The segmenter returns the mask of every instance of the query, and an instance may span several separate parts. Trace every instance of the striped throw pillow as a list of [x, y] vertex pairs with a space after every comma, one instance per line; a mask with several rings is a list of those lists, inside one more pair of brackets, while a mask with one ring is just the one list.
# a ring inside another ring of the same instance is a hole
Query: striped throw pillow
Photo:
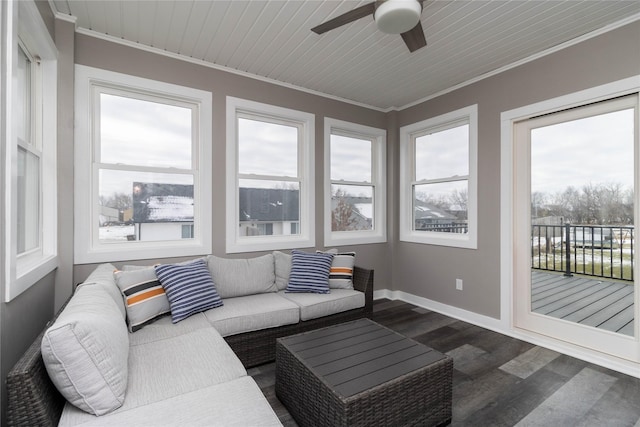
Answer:
[[130, 332], [134, 332], [170, 312], [170, 306], [164, 289], [160, 283], [153, 267], [147, 267], [134, 270], [126, 271], [115, 271], [114, 276], [116, 283], [124, 297], [127, 316], [128, 328]]
[[292, 266], [288, 284], [285, 292], [292, 293], [301, 293], [301, 292], [326, 294], [330, 292], [328, 281], [333, 255], [326, 253], [310, 253], [296, 250], [292, 250]]
[[332, 289], [353, 289], [353, 273], [355, 262], [355, 252], [336, 253], [338, 251], [329, 251], [325, 253], [333, 253], [333, 258], [329, 278], [329, 287]]
[[172, 322], [177, 323], [196, 313], [222, 306], [223, 302], [216, 289], [206, 263], [202, 260], [198, 260], [192, 263], [183, 265], [167, 264], [155, 266], [155, 272], [166, 292], [171, 309]]

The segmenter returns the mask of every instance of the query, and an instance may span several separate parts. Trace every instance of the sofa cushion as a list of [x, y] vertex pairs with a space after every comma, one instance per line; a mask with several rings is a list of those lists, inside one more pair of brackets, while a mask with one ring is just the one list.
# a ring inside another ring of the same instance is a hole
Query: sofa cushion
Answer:
[[203, 260], [197, 260], [192, 263], [180, 265], [176, 264], [155, 265], [156, 274], [166, 292], [170, 304], [172, 321], [176, 323], [196, 313], [224, 305], [217, 292], [206, 264]]
[[[85, 422], [96, 425], [101, 425], [118, 419], [121, 425], [159, 425], [151, 422], [130, 421], [125, 417], [140, 414], [152, 416], [146, 405], [154, 405], [156, 410], [168, 412], [176, 410], [168, 403], [182, 395], [197, 395], [207, 388], [217, 384], [224, 385], [236, 379], [246, 377], [246, 370], [228, 345], [217, 331], [209, 326], [176, 336], [133, 345], [129, 349], [129, 382], [126, 399], [121, 407], [106, 417], [86, 417], [71, 408], [64, 408], [68, 416], [62, 415], [67, 425]], [[209, 411], [216, 413], [217, 401], [208, 401]], [[131, 336], [144, 332], [149, 328], [145, 328]], [[167, 323], [169, 329], [175, 326]], [[168, 424], [161, 421], [162, 426]]]
[[328, 282], [333, 254], [323, 253], [310, 253], [296, 250], [292, 250], [292, 265], [289, 280], [286, 291], [294, 293], [304, 292], [319, 293], [330, 293]]
[[292, 262], [292, 255], [278, 251], [273, 252], [275, 263], [275, 281], [278, 291], [286, 289], [288, 284], [291, 270]]
[[129, 357], [129, 386], [125, 402], [121, 409], [125, 410], [176, 396], [216, 384], [223, 383], [246, 375], [246, 370], [235, 354], [216, 330], [210, 327], [195, 330], [181, 335], [131, 346]]
[[[153, 267], [158, 264], [157, 263], [150, 265], [143, 265], [127, 264], [122, 266], [120, 270], [123, 271], [132, 271]], [[172, 263], [173, 264], [180, 265], [184, 265], [192, 263], [198, 260], [202, 260], [206, 262], [206, 257], [198, 257], [200, 258], [189, 259], [185, 261]]]
[[130, 346], [140, 345], [148, 343], [172, 338], [192, 332], [199, 329], [207, 328], [211, 328], [211, 325], [203, 313], [197, 313], [173, 325], [172, 320], [170, 316], [165, 316], [150, 324], [135, 333], [129, 335]]
[[149, 267], [127, 271], [115, 271], [113, 274], [117, 285], [121, 291], [125, 301], [125, 306], [127, 313], [127, 321], [130, 332], [134, 332], [151, 323], [166, 314], [170, 313], [171, 309], [164, 289], [157, 277], [153, 267]]
[[335, 289], [329, 294], [301, 293], [287, 293], [283, 291], [278, 293], [291, 301], [296, 303], [300, 308], [300, 316], [302, 321], [318, 318], [350, 310], [360, 308], [365, 306], [365, 297], [364, 293], [356, 290]]
[[96, 267], [85, 281], [78, 286], [78, 288], [88, 285], [97, 285], [104, 288], [117, 305], [123, 319], [126, 319], [126, 312], [123, 298], [121, 293], [115, 282], [113, 273], [116, 269], [111, 263], [105, 263]]
[[231, 427], [260, 426], [265, 427], [282, 425], [260, 389], [251, 377], [243, 377], [222, 384], [218, 384], [139, 407], [124, 411], [119, 411], [104, 417], [97, 418], [81, 412], [69, 405], [65, 406], [59, 426], [110, 426], [119, 427], [124, 425], [139, 426], [157, 426], [161, 425], [184, 426], [210, 426]]
[[260, 257], [245, 259], [230, 259], [222, 258], [211, 255], [207, 259], [209, 270], [219, 294], [223, 299], [240, 296], [250, 295], [278, 291], [275, 284], [274, 257], [271, 253]]
[[330, 289], [353, 289], [353, 272], [355, 264], [355, 252], [350, 252], [340, 253], [336, 250], [325, 251], [334, 255], [333, 258], [329, 278], [329, 285]]
[[116, 409], [122, 405], [127, 391], [129, 340], [126, 324], [111, 296], [103, 287], [88, 284], [79, 288], [55, 322], [45, 333], [41, 345], [42, 356], [51, 380], [60, 392], [68, 401], [82, 410], [95, 415], [103, 415]]
[[300, 319], [300, 310], [297, 304], [275, 293], [252, 295], [227, 299], [224, 306], [204, 313], [209, 321], [222, 336], [226, 336], [285, 325], [298, 323]]

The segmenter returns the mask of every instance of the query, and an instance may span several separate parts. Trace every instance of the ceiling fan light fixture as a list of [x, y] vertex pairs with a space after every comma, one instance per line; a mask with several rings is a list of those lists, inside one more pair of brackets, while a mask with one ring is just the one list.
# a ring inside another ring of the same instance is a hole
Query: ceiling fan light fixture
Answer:
[[399, 34], [407, 32], [416, 26], [420, 20], [422, 5], [418, 0], [388, 0], [383, 2], [376, 8], [374, 16], [376, 24], [379, 30], [385, 33], [392, 34]]

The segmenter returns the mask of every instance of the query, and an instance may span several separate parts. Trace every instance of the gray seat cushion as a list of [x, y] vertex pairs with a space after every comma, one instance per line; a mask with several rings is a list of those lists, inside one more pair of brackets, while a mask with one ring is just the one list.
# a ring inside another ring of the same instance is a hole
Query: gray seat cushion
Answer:
[[246, 375], [246, 370], [228, 345], [216, 330], [210, 327], [195, 330], [178, 336], [131, 346], [129, 357], [129, 381], [125, 402], [119, 410], [126, 410], [200, 389], [216, 384], [223, 383]]
[[[95, 417], [66, 405], [59, 425], [73, 425], [86, 423], [90, 425], [120, 425], [124, 424], [137, 425], [146, 417], [151, 417], [154, 408], [165, 414], [175, 410], [168, 402], [175, 398], [179, 400], [181, 395], [200, 396], [200, 391], [214, 385], [226, 383], [246, 376], [246, 371], [240, 361], [217, 331], [210, 326], [176, 336], [131, 346], [129, 356], [129, 377], [126, 398], [122, 406], [105, 417]], [[214, 400], [207, 402], [213, 412]], [[131, 416], [138, 417], [135, 421], [127, 419]], [[162, 411], [158, 406], [165, 406]], [[152, 405], [151, 409], [146, 407]]]
[[277, 293], [300, 306], [300, 317], [302, 321], [318, 318], [358, 308], [364, 307], [365, 303], [365, 297], [364, 293], [356, 290], [338, 289], [331, 289], [330, 294], [304, 293], [286, 293], [284, 290]]
[[71, 426], [75, 425], [94, 426], [217, 426], [225, 427], [266, 426], [282, 426], [278, 418], [252, 377], [243, 377], [222, 384], [218, 384], [139, 407], [121, 411], [101, 417], [93, 417], [86, 414], [69, 405], [65, 406], [60, 426]]
[[173, 325], [171, 316], [167, 315], [146, 326], [142, 329], [130, 334], [129, 335], [130, 345], [134, 346], [175, 337], [186, 334], [199, 329], [207, 328], [211, 328], [211, 325], [206, 318], [203, 313], [197, 313], [182, 321]]
[[211, 324], [219, 331], [222, 336], [226, 336], [263, 329], [298, 323], [300, 319], [300, 311], [298, 305], [276, 293], [264, 293], [266, 294], [253, 295], [224, 299], [224, 306], [210, 310], [204, 313]]

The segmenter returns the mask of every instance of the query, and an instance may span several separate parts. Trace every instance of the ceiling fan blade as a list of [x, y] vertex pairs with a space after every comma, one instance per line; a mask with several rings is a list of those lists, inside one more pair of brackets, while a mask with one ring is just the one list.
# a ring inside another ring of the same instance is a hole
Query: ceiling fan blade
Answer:
[[343, 14], [319, 25], [310, 30], [318, 34], [322, 34], [333, 29], [362, 18], [375, 12], [375, 2], [371, 2]]
[[401, 34], [402, 37], [410, 52], [413, 52], [427, 45], [427, 44], [423, 29], [420, 20], [415, 27], [410, 30], [406, 32]]

